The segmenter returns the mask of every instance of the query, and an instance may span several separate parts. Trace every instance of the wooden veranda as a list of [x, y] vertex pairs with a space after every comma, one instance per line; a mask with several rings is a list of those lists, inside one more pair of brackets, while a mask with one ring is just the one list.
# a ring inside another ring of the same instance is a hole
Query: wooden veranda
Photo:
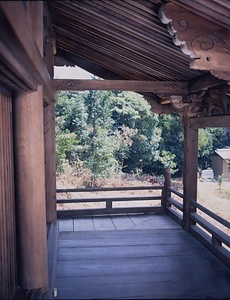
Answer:
[[[118, 241], [130, 233], [130, 241], [143, 243], [145, 238], [155, 250], [154, 236], [161, 231], [162, 246], [168, 239], [167, 235], [178, 232], [170, 239], [177, 244], [179, 235], [184, 242], [182, 249], [194, 247], [194, 252], [183, 261], [187, 274], [182, 268], [175, 273], [176, 266], [180, 267], [179, 256], [163, 256], [162, 260], [165, 264], [162, 274], [154, 253], [150, 258], [143, 247], [138, 262], [142, 267], [155, 265], [162, 280], [158, 287], [159, 294], [154, 294], [152, 287], [156, 278], [152, 271], [143, 277], [136, 273], [136, 297], [140, 296], [137, 286], [150, 292], [145, 297], [167, 297], [159, 289], [167, 280], [174, 296], [179, 297], [202, 298], [230, 298], [227, 289], [229, 281], [229, 234], [223, 232], [199, 215], [200, 210], [229, 229], [229, 220], [224, 220], [206, 207], [200, 205], [197, 192], [198, 129], [208, 127], [230, 127], [230, 17], [230, 5], [228, 0], [122, 0], [72, 1], [0, 1], [0, 193], [0, 299], [32, 299], [37, 297], [52, 298], [55, 285], [58, 232], [57, 215], [60, 219], [62, 213], [57, 212], [55, 150], [55, 105], [58, 90], [71, 90], [78, 91], [91, 89], [108, 90], [129, 90], [141, 93], [151, 105], [153, 112], [160, 114], [178, 112], [181, 116], [181, 123], [184, 128], [184, 163], [182, 200], [178, 201], [172, 197], [173, 191], [166, 176], [165, 186], [161, 187], [160, 205], [154, 209], [138, 207], [118, 211], [113, 205], [116, 199], [109, 199], [103, 211], [94, 211], [95, 218], [98, 214], [142, 213], [163, 214], [162, 218], [172, 217], [182, 227], [171, 229], [144, 229], [142, 242], [138, 230], [110, 231]], [[98, 76], [101, 80], [54, 79], [54, 66], [76, 66], [80, 67]], [[105, 231], [93, 233], [60, 233], [60, 247], [66, 234], [78, 239], [68, 243], [81, 242], [83, 249], [89, 241], [92, 245], [109, 235]], [[96, 256], [75, 259], [82, 273], [89, 261], [101, 268], [109, 272], [108, 258], [96, 261]], [[121, 284], [117, 292], [110, 287], [108, 273], [104, 273], [108, 288], [98, 297], [133, 297]], [[124, 268], [136, 267], [130, 258], [113, 256], [120, 266], [125, 261]], [[194, 277], [190, 281], [204, 290], [197, 295], [187, 279], [191, 273]], [[167, 271], [171, 268], [181, 285], [177, 287]], [[208, 281], [206, 287], [197, 281], [202, 272]], [[85, 290], [83, 286], [74, 297], [80, 297]], [[211, 253], [195, 241], [194, 237], [198, 239]], [[110, 265], [119, 280], [115, 265]], [[67, 213], [70, 215], [84, 213], [79, 211]], [[61, 264], [57, 271], [59, 279]], [[217, 288], [214, 292], [214, 281]]]
[[[165, 174], [164, 185], [139, 187], [76, 189], [57, 189], [58, 194], [68, 193], [69, 198], [56, 199], [58, 204], [67, 203], [71, 204], [90, 203], [105, 203], [104, 208], [87, 208], [67, 209], [59, 206], [58, 210], [59, 228], [59, 240], [56, 284], [57, 294], [60, 299], [127, 299], [179, 299], [228, 298], [230, 294], [229, 286], [230, 280], [229, 257], [230, 238], [226, 231], [222, 231], [203, 215], [200, 215], [200, 211], [221, 224], [228, 230], [230, 229], [230, 222], [223, 219], [198, 203], [190, 202], [197, 209], [196, 213], [191, 211], [190, 215], [191, 223], [189, 227], [189, 233], [182, 229], [183, 221], [183, 194], [171, 186], [170, 173], [168, 168]], [[111, 192], [115, 194], [119, 192], [126, 192], [135, 190], [135, 196], [107, 196], [100, 197], [100, 192]], [[70, 193], [82, 192], [86, 194], [95, 192], [97, 197], [70, 197]], [[138, 190], [148, 190], [149, 196], [138, 196]], [[122, 202], [123, 204], [116, 208], [116, 202]], [[152, 191], [158, 192], [158, 196], [155, 194], [151, 196]], [[135, 207], [134, 201], [138, 201]], [[124, 206], [129, 203], [129, 207]], [[142, 203], [147, 203], [146, 207]]]
[[60, 228], [56, 283], [57, 293], [57, 299], [214, 299], [228, 299], [230, 295], [229, 283], [230, 279], [230, 270], [200, 243], [167, 215], [127, 214], [123, 215], [84, 217], [62, 220], [58, 223]]

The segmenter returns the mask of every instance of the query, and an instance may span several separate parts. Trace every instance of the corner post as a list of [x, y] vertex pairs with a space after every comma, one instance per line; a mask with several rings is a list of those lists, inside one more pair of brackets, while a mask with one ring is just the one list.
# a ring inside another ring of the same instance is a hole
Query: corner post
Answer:
[[183, 222], [182, 227], [187, 231], [189, 230], [189, 226], [191, 223], [190, 216], [190, 212], [195, 211], [191, 207], [191, 200], [197, 201], [197, 179], [198, 157], [198, 129], [192, 128], [191, 124], [191, 120], [188, 114], [184, 114], [184, 160], [183, 183], [183, 192], [184, 196], [183, 205]]

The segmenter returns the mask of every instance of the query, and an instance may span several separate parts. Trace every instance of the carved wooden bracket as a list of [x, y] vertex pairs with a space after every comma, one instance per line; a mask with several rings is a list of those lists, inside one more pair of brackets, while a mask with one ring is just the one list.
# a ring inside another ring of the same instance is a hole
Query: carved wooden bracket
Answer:
[[217, 116], [230, 115], [230, 92], [227, 85], [224, 88], [220, 89], [214, 89], [200, 92], [200, 93], [193, 94], [189, 96], [190, 106], [190, 112], [191, 116]]
[[204, 90], [199, 92], [188, 95], [186, 99], [182, 96], [170, 96], [170, 102], [173, 110], [183, 114], [185, 113], [191, 117], [219, 116], [230, 115], [230, 90], [227, 84], [226, 85], [221, 87], [222, 88], [210, 89]]
[[230, 35], [228, 30], [179, 6], [172, 3], [169, 3], [161, 7], [159, 14], [160, 19], [164, 24], [168, 24], [169, 33], [173, 36], [173, 41], [176, 45], [181, 47], [182, 52], [189, 56], [192, 60], [190, 64], [190, 69], [208, 70], [219, 79], [230, 80]]

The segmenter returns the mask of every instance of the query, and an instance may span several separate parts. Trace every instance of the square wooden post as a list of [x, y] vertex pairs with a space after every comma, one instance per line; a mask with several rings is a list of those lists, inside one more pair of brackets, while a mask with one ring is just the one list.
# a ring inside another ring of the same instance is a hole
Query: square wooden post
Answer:
[[183, 184], [183, 192], [184, 196], [183, 205], [183, 228], [187, 231], [189, 230], [189, 226], [191, 223], [189, 215], [193, 210], [193, 212], [196, 210], [191, 208], [191, 200], [197, 201], [197, 183], [198, 161], [198, 129], [192, 129], [191, 124], [190, 117], [186, 114], [184, 117], [184, 161]]
[[164, 186], [162, 192], [162, 199], [161, 204], [163, 207], [165, 212], [166, 207], [171, 205], [167, 202], [167, 198], [171, 196], [171, 192], [169, 191], [169, 187], [171, 187], [171, 170], [170, 168], [166, 168], [165, 171], [164, 178], [165, 176], [164, 182]]
[[[51, 103], [44, 106], [44, 132], [45, 154], [45, 166], [46, 198], [46, 219], [48, 223], [55, 223], [57, 219], [56, 202], [56, 170], [55, 131], [55, 103]], [[54, 73], [54, 46], [53, 48], [54, 41], [52, 27], [48, 9], [46, 1], [44, 4], [44, 48], [44, 59], [46, 66], [51, 78], [53, 79]]]
[[46, 193], [46, 218], [47, 222], [56, 222], [57, 218], [56, 203], [56, 170], [55, 147], [55, 106], [53, 103], [44, 107], [44, 126], [45, 158], [45, 175], [46, 187], [45, 185]]

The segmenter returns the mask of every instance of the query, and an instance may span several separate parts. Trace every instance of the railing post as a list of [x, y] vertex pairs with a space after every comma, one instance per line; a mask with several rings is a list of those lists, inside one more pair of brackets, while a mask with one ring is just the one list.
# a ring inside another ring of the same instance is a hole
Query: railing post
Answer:
[[111, 210], [112, 208], [112, 200], [107, 200], [106, 203], [106, 209]]
[[171, 172], [170, 168], [166, 168], [165, 171], [164, 178], [165, 178], [164, 182], [164, 186], [162, 192], [162, 197], [161, 204], [163, 207], [165, 212], [166, 207], [170, 206], [170, 205], [167, 200], [167, 198], [171, 196], [171, 191], [170, 193], [169, 189], [171, 186]]

